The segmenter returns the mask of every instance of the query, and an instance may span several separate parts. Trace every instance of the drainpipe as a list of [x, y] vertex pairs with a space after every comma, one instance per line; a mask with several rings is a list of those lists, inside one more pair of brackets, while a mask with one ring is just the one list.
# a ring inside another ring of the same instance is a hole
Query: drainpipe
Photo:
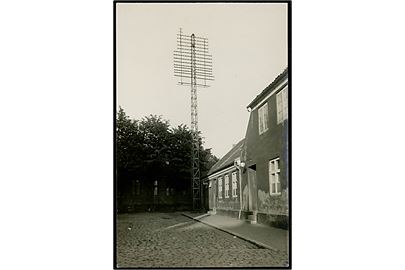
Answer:
[[244, 168], [245, 164], [244, 162], [239, 161], [239, 166], [238, 163], [236, 163], [234, 165], [239, 171], [239, 188], [240, 192], [239, 196], [240, 202], [240, 208], [238, 217], [239, 219], [241, 218], [242, 204], [242, 169]]
[[235, 168], [239, 170], [239, 195], [240, 207], [238, 217], [239, 220], [241, 216], [242, 206], [242, 184], [241, 186], [242, 175], [241, 166], [236, 163], [238, 162], [235, 162], [234, 165]]
[[239, 200], [240, 204], [239, 211], [239, 218], [240, 220], [240, 216], [242, 213], [242, 171], [240, 167], [241, 166], [238, 166], [239, 172]]

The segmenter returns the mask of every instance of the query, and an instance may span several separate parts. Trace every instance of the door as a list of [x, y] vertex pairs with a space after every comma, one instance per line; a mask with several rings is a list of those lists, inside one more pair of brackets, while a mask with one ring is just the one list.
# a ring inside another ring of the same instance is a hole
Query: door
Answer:
[[256, 211], [257, 209], [257, 189], [256, 170], [256, 165], [254, 165], [248, 168], [248, 210], [251, 211]]

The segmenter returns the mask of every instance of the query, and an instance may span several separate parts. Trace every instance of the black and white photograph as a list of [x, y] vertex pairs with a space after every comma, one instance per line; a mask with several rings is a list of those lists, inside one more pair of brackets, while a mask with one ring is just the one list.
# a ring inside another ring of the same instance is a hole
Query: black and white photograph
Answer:
[[300, 270], [405, 269], [403, 257], [405, 188], [404, 154], [405, 150], [404, 106], [405, 18], [405, 2], [296, 0], [243, 2], [189, 1], [185, 2], [104, 0], [36, 1], [2, 1], [0, 12], [1, 125], [0, 140], [0, 227], [1, 269], [295, 269]]
[[117, 1], [115, 5], [115, 93], [116, 97], [115, 142], [115, 268], [159, 268], [262, 267], [290, 268], [290, 203], [291, 199], [290, 152], [290, 134], [289, 97], [291, 97], [289, 57], [289, 2], [247, 3], [142, 3]]

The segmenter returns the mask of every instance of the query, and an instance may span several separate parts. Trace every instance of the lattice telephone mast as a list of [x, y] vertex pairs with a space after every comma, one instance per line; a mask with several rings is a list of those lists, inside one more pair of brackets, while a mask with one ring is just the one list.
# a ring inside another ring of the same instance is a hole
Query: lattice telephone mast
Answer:
[[174, 76], [179, 77], [178, 85], [183, 85], [190, 86], [191, 90], [191, 122], [192, 144], [192, 172], [191, 177], [192, 183], [193, 209], [197, 210], [202, 208], [202, 185], [200, 177], [199, 158], [199, 143], [198, 120], [197, 97], [197, 87], [209, 87], [206, 81], [213, 81], [214, 77], [212, 71], [212, 55], [208, 54], [208, 39], [203, 37], [198, 37], [193, 34], [189, 35], [183, 34], [181, 27], [177, 36], [177, 50], [174, 51]]

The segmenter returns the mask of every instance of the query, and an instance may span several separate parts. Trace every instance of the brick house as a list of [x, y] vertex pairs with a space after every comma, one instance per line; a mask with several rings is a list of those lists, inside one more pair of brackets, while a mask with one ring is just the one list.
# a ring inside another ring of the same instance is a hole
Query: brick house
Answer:
[[244, 146], [244, 139], [238, 143], [210, 169], [204, 182], [208, 182], [209, 196], [209, 209], [214, 213], [229, 215], [237, 218], [240, 214], [241, 206], [241, 195], [240, 191], [241, 189], [240, 180], [241, 170], [237, 165], [240, 160], [243, 144]]
[[[288, 216], [289, 212], [288, 201], [288, 127], [288, 69], [286, 69], [247, 106], [250, 116], [245, 138], [237, 150], [238, 154], [232, 154], [227, 159], [232, 159], [233, 166], [241, 180], [241, 196], [236, 197], [233, 203], [226, 199], [214, 201], [216, 210], [242, 210], [238, 217], [247, 219], [254, 223], [258, 222], [285, 228], [288, 228]], [[231, 173], [231, 161], [225, 162], [221, 167], [221, 161], [227, 158], [228, 153], [210, 171], [209, 176], [211, 187], [210, 194], [221, 194], [214, 189], [220, 190], [224, 189], [221, 185], [226, 173]], [[236, 203], [237, 199], [242, 202]], [[214, 171], [217, 166], [217, 172]]]
[[286, 228], [288, 221], [288, 181], [289, 177], [288, 172], [288, 69], [285, 69], [278, 77], [255, 98], [247, 107], [250, 114], [245, 140], [245, 145], [242, 155], [242, 159], [245, 164], [244, 168], [246, 175], [245, 180], [247, 181], [242, 182], [243, 189], [247, 188], [248, 194], [248, 208], [257, 219], [258, 223], [268, 223]]

